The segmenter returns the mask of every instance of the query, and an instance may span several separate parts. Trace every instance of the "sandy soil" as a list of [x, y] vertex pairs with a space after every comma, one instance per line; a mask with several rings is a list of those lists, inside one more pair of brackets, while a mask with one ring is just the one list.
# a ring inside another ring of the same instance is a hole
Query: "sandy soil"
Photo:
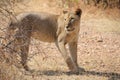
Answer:
[[[35, 69], [36, 71], [35, 73], [31, 74], [22, 75], [23, 78], [21, 79], [28, 80], [120, 80], [120, 18], [114, 17], [116, 18], [108, 16], [110, 15], [104, 16], [106, 15], [103, 10], [98, 14], [93, 10], [92, 12], [87, 10], [83, 10], [83, 13], [81, 21], [81, 28], [79, 37], [78, 48], [78, 62], [79, 66], [85, 69], [87, 71], [83, 72], [82, 72], [78, 75], [69, 75], [68, 72], [69, 71], [60, 53], [57, 49], [54, 44], [50, 43], [45, 43], [32, 39], [30, 49], [30, 53], [29, 57], [33, 56], [29, 61], [28, 63], [31, 69]], [[49, 0], [35, 0], [28, 3], [28, 7], [24, 9], [19, 10], [16, 12], [20, 13], [24, 11], [40, 11], [52, 13], [56, 14], [60, 14], [57, 12], [62, 9], [58, 8], [53, 8], [56, 4], [56, 2], [52, 2], [52, 0], [50, 4]]]

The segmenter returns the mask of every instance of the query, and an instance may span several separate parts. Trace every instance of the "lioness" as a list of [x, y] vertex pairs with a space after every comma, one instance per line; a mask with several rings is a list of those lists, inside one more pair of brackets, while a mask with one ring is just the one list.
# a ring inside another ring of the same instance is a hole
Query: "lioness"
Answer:
[[[76, 73], [78, 72], [77, 55], [77, 45], [79, 32], [80, 26], [80, 21], [81, 13], [82, 13], [81, 9], [77, 9], [74, 11], [62, 11], [64, 12], [60, 15], [56, 15], [45, 13], [23, 13], [19, 15], [16, 17], [18, 21], [16, 22], [12, 21], [10, 25], [9, 24], [8, 32], [17, 28], [17, 31], [15, 36], [15, 40], [17, 44], [23, 44], [24, 42], [24, 45], [21, 45], [20, 48], [21, 54], [22, 64], [26, 70], [30, 70], [29, 69], [27, 65], [27, 60], [29, 48], [30, 38], [32, 37], [41, 41], [48, 42], [54, 42], [58, 48], [67, 64], [69, 68], [72, 72]], [[67, 51], [65, 45], [68, 43], [71, 56], [70, 57]]]

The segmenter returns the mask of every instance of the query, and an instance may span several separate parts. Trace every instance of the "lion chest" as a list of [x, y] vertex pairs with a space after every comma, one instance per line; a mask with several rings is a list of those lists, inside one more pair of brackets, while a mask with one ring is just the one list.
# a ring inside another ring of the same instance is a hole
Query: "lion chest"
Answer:
[[66, 43], [72, 42], [76, 40], [76, 33], [72, 33], [70, 34], [66, 34], [65, 40], [65, 44]]

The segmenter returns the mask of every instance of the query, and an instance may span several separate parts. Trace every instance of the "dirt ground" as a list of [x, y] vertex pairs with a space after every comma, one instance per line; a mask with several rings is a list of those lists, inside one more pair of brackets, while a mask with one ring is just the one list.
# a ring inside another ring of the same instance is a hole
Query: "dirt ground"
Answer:
[[[22, 75], [20, 80], [120, 80], [120, 18], [116, 12], [115, 16], [113, 13], [112, 16], [111, 16], [109, 11], [113, 11], [112, 10], [107, 11], [101, 10], [96, 11], [96, 9], [92, 8], [91, 10], [87, 10], [87, 8], [83, 8], [86, 6], [81, 6], [83, 13], [81, 20], [80, 31], [78, 45], [78, 62], [79, 66], [85, 69], [85, 72], [82, 72], [78, 75], [69, 75], [68, 72], [69, 71], [60, 53], [57, 49], [53, 43], [45, 43], [32, 39], [30, 49], [30, 53], [29, 57], [30, 57], [34, 54], [36, 54], [35, 56], [30, 59], [28, 63], [31, 69], [35, 69], [36, 70], [35, 74], [30, 74]], [[60, 14], [58, 11], [62, 10], [60, 8], [55, 5], [58, 3], [54, 2], [51, 2], [54, 0], [31, 0], [33, 1], [29, 2], [27, 7], [23, 6], [21, 9], [21, 10], [16, 11], [19, 13], [29, 11], [40, 11], [52, 13], [56, 14]], [[118, 10], [115, 11], [118, 12]], [[53, 7], [56, 6], [55, 8]]]

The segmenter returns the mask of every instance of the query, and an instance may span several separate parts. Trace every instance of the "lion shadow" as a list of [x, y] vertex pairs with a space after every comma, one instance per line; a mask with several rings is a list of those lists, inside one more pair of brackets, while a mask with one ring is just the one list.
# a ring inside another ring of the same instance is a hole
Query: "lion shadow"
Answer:
[[[34, 72], [33, 71], [32, 75], [36, 75], [37, 76], [42, 75], [51, 76], [55, 76], [68, 75], [68, 76], [73, 75], [79, 75], [77, 76], [82, 75], [91, 75], [95, 76], [108, 77], [108, 80], [120, 80], [120, 73], [108, 72], [103, 72], [93, 71], [89, 71], [83, 70], [85, 71], [80, 71], [79, 74], [74, 74], [70, 72], [66, 72], [58, 70], [56, 71], [51, 70], [41, 71], [39, 70]], [[81, 69], [81, 68], [80, 67], [80, 69]]]

